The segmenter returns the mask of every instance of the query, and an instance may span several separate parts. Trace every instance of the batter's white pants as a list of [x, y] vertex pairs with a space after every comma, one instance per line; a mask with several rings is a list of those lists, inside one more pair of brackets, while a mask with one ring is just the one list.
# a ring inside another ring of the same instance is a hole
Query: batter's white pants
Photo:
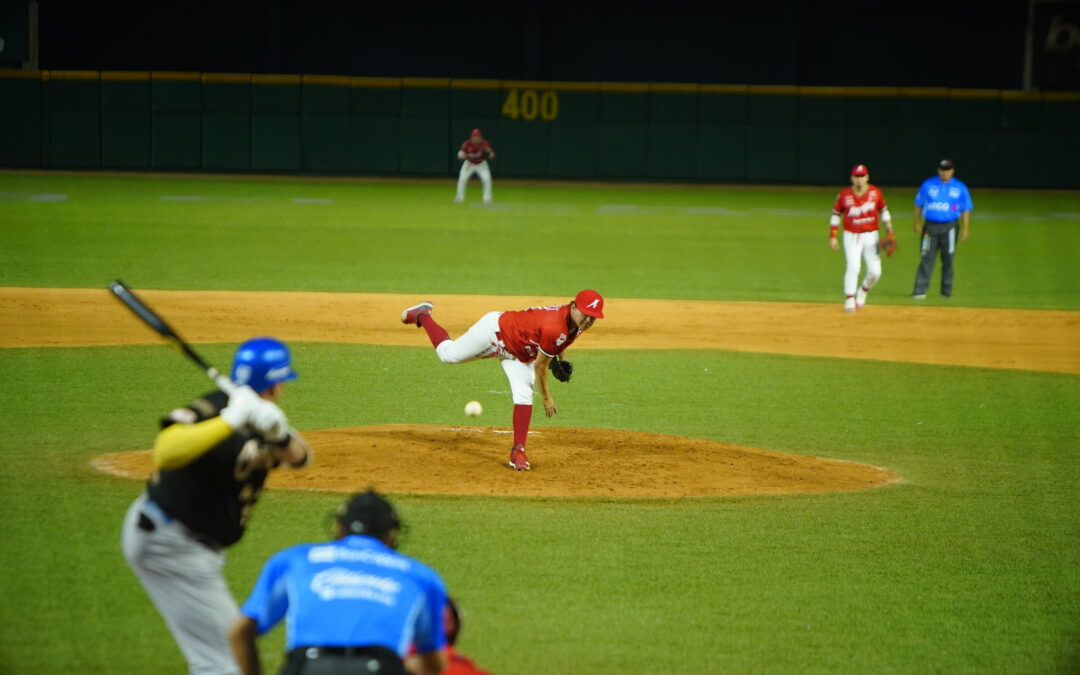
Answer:
[[877, 248], [879, 237], [878, 231], [855, 233], [844, 230], [843, 235], [843, 245], [846, 261], [846, 269], [844, 279], [844, 296], [855, 296], [858, 285], [858, 277], [860, 270], [860, 258], [866, 262], [866, 274], [863, 281], [863, 287], [869, 290], [880, 278], [882, 269], [880, 257]]
[[473, 173], [478, 173], [483, 186], [483, 201], [486, 203], [492, 201], [492, 182], [490, 168], [486, 160], [478, 164], [474, 164], [468, 161], [463, 162], [460, 172], [457, 188], [456, 201], [463, 201], [464, 199], [467, 182]]
[[495, 311], [485, 315], [457, 339], [443, 341], [436, 348], [436, 353], [443, 363], [458, 363], [487, 358], [499, 358], [510, 385], [514, 404], [519, 405], [532, 405], [535, 380], [534, 363], [522, 363], [506, 350], [499, 336], [499, 319], [501, 312]]
[[[212, 551], [186, 535], [179, 521], [165, 522], [160, 511], [143, 493], [130, 507], [123, 523], [121, 545], [124, 556], [165, 621], [187, 662], [191, 675], [231, 675], [239, 673], [227, 635], [230, 626], [239, 610], [222, 576], [225, 553]], [[154, 530], [150, 533], [139, 527], [140, 514], [145, 515], [153, 524]]]

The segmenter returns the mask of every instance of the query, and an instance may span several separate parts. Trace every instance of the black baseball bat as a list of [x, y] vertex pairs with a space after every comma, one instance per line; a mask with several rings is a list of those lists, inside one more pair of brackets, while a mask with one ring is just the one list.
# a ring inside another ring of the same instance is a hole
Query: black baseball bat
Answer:
[[212, 366], [204, 359], [160, 316], [156, 313], [142, 300], [122, 280], [115, 280], [107, 286], [113, 294], [140, 319], [175, 347], [181, 353], [197, 364], [218, 387], [227, 394], [232, 394], [238, 387], [225, 375]]

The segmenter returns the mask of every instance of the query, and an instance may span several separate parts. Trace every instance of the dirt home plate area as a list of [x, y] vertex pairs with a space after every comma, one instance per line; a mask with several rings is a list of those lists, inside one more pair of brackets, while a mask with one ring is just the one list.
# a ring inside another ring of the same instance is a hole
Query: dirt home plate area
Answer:
[[[390, 493], [573, 497], [669, 497], [804, 493], [864, 490], [903, 480], [896, 472], [863, 464], [776, 452], [707, 440], [635, 431], [541, 427], [531, 432], [533, 471], [515, 473], [504, 466], [509, 428], [471, 426], [381, 425], [304, 432], [316, 449], [316, 463], [302, 471], [273, 473], [270, 487], [345, 492], [369, 485]], [[641, 300], [609, 298], [604, 318], [578, 349], [710, 349], [1068, 373], [1080, 374], [1080, 313], [1071, 312], [871, 305], [854, 315], [843, 314], [838, 304]], [[399, 324], [400, 309], [421, 299], [433, 300], [449, 333], [458, 335], [487, 311], [567, 302], [567, 298], [490, 296], [412, 296], [386, 294], [203, 291], [143, 291], [139, 293], [191, 342], [236, 342], [267, 331], [284, 340], [428, 347], [424, 334]], [[0, 348], [159, 344], [161, 338], [134, 318], [104, 289], [0, 288]], [[148, 450], [111, 453], [94, 458], [92, 465], [108, 473], [144, 480], [151, 468]], [[413, 470], [433, 454], [441, 456], [439, 476]], [[616, 451], [622, 460], [615, 466], [604, 458]], [[265, 316], [288, 317], [267, 327]]]

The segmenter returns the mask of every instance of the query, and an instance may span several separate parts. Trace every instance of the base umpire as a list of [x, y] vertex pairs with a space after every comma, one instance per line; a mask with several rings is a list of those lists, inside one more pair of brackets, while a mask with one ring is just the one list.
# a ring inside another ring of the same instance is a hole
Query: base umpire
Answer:
[[915, 199], [914, 222], [914, 231], [921, 234], [921, 259], [916, 275], [912, 297], [919, 300], [925, 300], [936, 258], [940, 254], [942, 266], [940, 291], [942, 296], [951, 298], [953, 290], [953, 263], [957, 242], [957, 222], [961, 224], [959, 242], [967, 241], [969, 235], [970, 215], [973, 205], [967, 186], [961, 181], [954, 178], [955, 168], [952, 160], [944, 159], [938, 164], [936, 177], [932, 177], [923, 182]]

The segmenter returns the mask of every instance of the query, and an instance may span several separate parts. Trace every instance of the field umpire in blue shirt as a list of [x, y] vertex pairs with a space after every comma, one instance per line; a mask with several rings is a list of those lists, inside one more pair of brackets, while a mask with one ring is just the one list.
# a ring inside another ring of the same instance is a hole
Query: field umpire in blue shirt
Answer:
[[954, 178], [955, 168], [951, 160], [944, 159], [938, 164], [937, 177], [932, 177], [923, 182], [915, 199], [914, 222], [914, 232], [919, 233], [921, 228], [921, 260], [917, 271], [912, 298], [925, 300], [936, 258], [939, 252], [942, 262], [941, 285], [941, 295], [948, 298], [952, 296], [953, 264], [957, 241], [957, 223], [961, 225], [959, 241], [966, 241], [969, 235], [970, 215], [973, 205], [967, 186], [959, 180]]
[[400, 523], [392, 504], [374, 491], [358, 494], [342, 505], [337, 514], [338, 540], [328, 543], [297, 545], [270, 557], [228, 635], [235, 655], [244, 675], [254, 675], [262, 672], [256, 645], [256, 635], [263, 633], [285, 618], [288, 659], [280, 673], [290, 675], [405, 674], [403, 659], [411, 645], [416, 645], [418, 662], [427, 673], [439, 673], [446, 667], [444, 613], [446, 602], [445, 584], [433, 569], [394, 550]]

